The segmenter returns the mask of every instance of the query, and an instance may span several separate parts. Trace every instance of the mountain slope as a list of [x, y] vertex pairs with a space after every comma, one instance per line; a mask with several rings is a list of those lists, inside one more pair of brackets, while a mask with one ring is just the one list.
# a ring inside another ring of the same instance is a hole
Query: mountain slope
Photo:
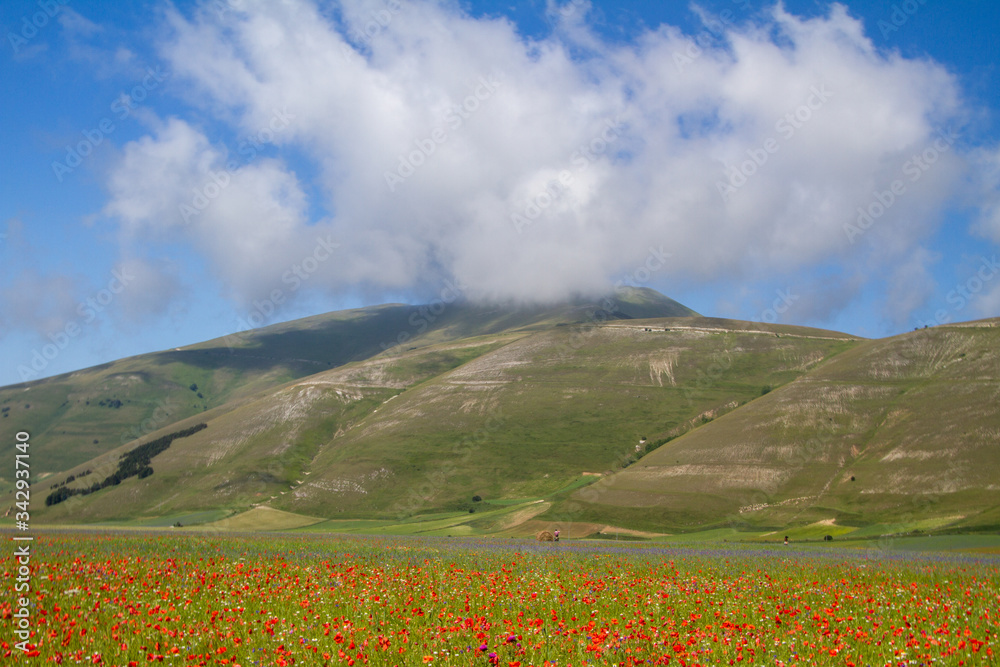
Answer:
[[[243, 359], [266, 357], [285, 374], [255, 374], [243, 364], [244, 384], [230, 380], [229, 399], [200, 410], [35, 483], [34, 495], [87, 488], [114, 473], [124, 452], [203, 422], [208, 427], [176, 440], [149, 462], [154, 472], [32, 511], [41, 523], [207, 521], [245, 512], [222, 526], [324, 526], [378, 531], [389, 523], [404, 531], [482, 531], [521, 535], [537, 526], [568, 525], [596, 534], [609, 524], [656, 533], [724, 526], [762, 530], [800, 529], [816, 535], [889, 521], [907, 525], [989, 528], [1000, 514], [1000, 419], [995, 408], [1000, 398], [1000, 320], [944, 326], [871, 342], [824, 330], [690, 316], [635, 320], [651, 310], [688, 312], [659, 294], [633, 289], [616, 301], [529, 308], [431, 304], [422, 308], [390, 306], [339, 313], [256, 331], [237, 343]], [[98, 368], [80, 375], [122, 381], [121, 368], [184, 370], [211, 366], [195, 356], [156, 365], [164, 353], [120, 362], [116, 376]], [[325, 355], [345, 363], [289, 379], [294, 364]], [[6, 398], [43, 395], [38, 386], [6, 388]], [[217, 340], [180, 353], [200, 354], [221, 348]], [[167, 389], [195, 394], [177, 378]], [[105, 407], [102, 414], [124, 415], [126, 408]], [[33, 434], [33, 450], [49, 438]]]
[[[322, 517], [399, 517], [423, 512], [469, 508], [473, 494], [492, 500], [547, 495], [579, 480], [583, 473], [602, 473], [632, 463], [647, 447], [755, 398], [764, 387], [788, 382], [823, 360], [856, 344], [848, 336], [789, 327], [760, 327], [697, 317], [663, 320], [618, 320], [600, 324], [542, 326], [471, 338], [383, 355], [303, 378], [247, 400], [218, 408], [178, 426], [207, 421], [208, 429], [176, 442], [152, 462], [156, 474], [47, 509], [44, 521], [93, 521], [219, 509], [243, 510], [255, 504]], [[120, 452], [80, 468], [109, 469]]]
[[44, 473], [66, 469], [161, 428], [263, 389], [380, 352], [378, 332], [405, 327], [410, 308], [402, 306], [384, 306], [329, 314], [265, 328], [178, 349], [137, 356], [69, 374], [0, 389], [0, 410], [6, 410], [0, 421], [0, 454], [10, 448], [14, 430], [26, 430], [33, 435], [33, 470]]
[[575, 494], [573, 508], [582, 516], [629, 516], [642, 525], [681, 529], [715, 523], [775, 528], [824, 520], [860, 527], [868, 523], [946, 517], [972, 525], [1000, 505], [1000, 384], [1000, 320], [919, 330], [889, 339], [865, 342], [788, 384], [650, 454], [634, 466]]
[[[388, 351], [395, 356], [406, 350], [477, 335], [562, 323], [653, 315], [661, 317], [693, 314], [688, 308], [652, 290], [627, 287], [608, 299], [543, 307], [485, 306], [438, 301], [420, 307], [392, 304], [337, 312], [264, 327], [181, 348], [142, 355], [56, 377], [0, 388], [0, 455], [13, 452], [13, 433], [23, 429], [34, 436], [33, 470], [43, 474], [69, 469], [119, 446], [209, 410], [299, 378]], [[0, 478], [0, 489], [12, 480]]]
[[[297, 512], [326, 514], [331, 506], [363, 516], [402, 515], [431, 510], [464, 508], [473, 494], [488, 498], [519, 498], [544, 496], [578, 479], [583, 472], [602, 473], [633, 462], [648, 443], [689, 427], [703, 416], [730, 410], [760, 394], [762, 386], [787, 382], [814, 363], [852, 344], [844, 339], [777, 338], [773, 334], [717, 333], [676, 328], [692, 322], [672, 319], [668, 328], [660, 320], [605, 324], [587, 328], [559, 327], [520, 339], [408, 391], [340, 437], [316, 457], [316, 477], [291, 497], [280, 498], [275, 506]], [[356, 485], [332, 498], [325, 480], [352, 480]], [[362, 483], [382, 470], [402, 484], [384, 485]], [[733, 347], [744, 351], [736, 361], [730, 358]]]

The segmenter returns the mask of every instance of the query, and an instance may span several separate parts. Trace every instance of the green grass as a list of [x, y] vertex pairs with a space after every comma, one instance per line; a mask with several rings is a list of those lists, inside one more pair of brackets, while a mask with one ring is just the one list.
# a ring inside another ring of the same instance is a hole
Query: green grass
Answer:
[[459, 535], [469, 536], [476, 535], [487, 535], [494, 531], [482, 529], [484, 524], [488, 525], [527, 507], [535, 503], [533, 502], [515, 504], [473, 513], [463, 512], [442, 513], [412, 517], [406, 520], [396, 522], [387, 520], [380, 521], [368, 520], [329, 520], [298, 529], [308, 532], [330, 532], [375, 535], [413, 535], [436, 536]]
[[[127, 442], [209, 410], [326, 370], [376, 356], [389, 346], [394, 356], [410, 347], [421, 348], [445, 342], [573, 319], [578, 315], [572, 305], [551, 309], [501, 310], [453, 303], [438, 317], [422, 316], [418, 307], [390, 304], [326, 314], [287, 322], [179, 348], [132, 357], [68, 374], [32, 381], [0, 388], [0, 427], [0, 458], [11, 454], [14, 433], [27, 430], [35, 439], [32, 455], [32, 473], [39, 475], [68, 470]], [[691, 314], [689, 310], [663, 296], [635, 290], [633, 305], [628, 294], [619, 299], [624, 313]], [[426, 377], [466, 361], [473, 352], [459, 352], [420, 361], [413, 369], [399, 368], [396, 374]], [[11, 481], [6, 475], [0, 476], [0, 494], [7, 490]], [[98, 405], [102, 401], [121, 401], [121, 407], [111, 408]], [[20, 365], [28, 367], [31, 360], [21, 360]]]
[[[337, 447], [321, 453], [314, 464], [328, 476], [343, 476], [348, 460], [355, 473], [385, 467], [393, 471], [395, 486], [371, 489], [365, 493], [338, 499], [337, 506], [360, 518], [375, 518], [398, 509], [399, 489], [428, 488], [430, 492], [411, 497], [404, 493], [403, 509], [416, 514], [435, 508], [469, 509], [473, 494], [489, 499], [546, 497], [573, 484], [586, 485], [582, 472], [616, 472], [643, 454], [634, 450], [643, 435], [653, 442], [657, 437], [695, 427], [699, 414], [724, 412], [759, 395], [762, 383], [778, 383], [803, 372], [812, 359], [836, 352], [845, 341], [822, 339], [782, 339], [754, 334], [709, 337], [682, 331], [647, 333], [639, 325], [581, 330], [559, 328], [525, 337], [405, 392], [339, 441]], [[665, 346], [678, 351], [672, 380], [664, 374], [653, 378], [646, 357], [660, 355]], [[315, 498], [282, 499], [277, 506], [313, 514], [328, 513], [327, 500], [318, 494]], [[712, 383], [698, 383], [737, 341], [748, 351], [715, 375]]]
[[[12, 406], [0, 424], [32, 430], [32, 471], [60, 470], [34, 483], [33, 494], [44, 498], [51, 486], [88, 469], [101, 479], [123, 453], [149, 439], [204, 420], [208, 429], [173, 445], [151, 462], [155, 474], [49, 508], [33, 507], [35, 520], [48, 523], [147, 522], [211, 512], [237, 516], [258, 505], [330, 522], [347, 530], [480, 534], [528, 532], [544, 524], [577, 523], [594, 532], [604, 525], [677, 535], [714, 529], [725, 535], [779, 533], [804, 541], [924, 531], [991, 530], [1000, 524], [1000, 494], [992, 488], [999, 457], [996, 448], [1000, 328], [985, 326], [942, 327], [878, 341], [862, 341], [835, 332], [689, 316], [660, 319], [610, 319], [596, 326], [581, 303], [550, 308], [450, 307], [437, 314], [396, 305], [350, 311], [265, 328], [234, 341], [232, 352], [222, 340], [131, 359], [81, 373], [0, 391], [0, 405]], [[641, 289], [627, 296], [621, 315], [637, 316], [685, 310], [661, 296]], [[540, 498], [551, 504], [522, 528], [509, 525], [509, 517]], [[158, 400], [179, 406], [155, 420]], [[145, 434], [137, 440], [112, 436], [130, 429]], [[385, 340], [405, 341], [382, 353]]]
[[[917, 332], [885, 340], [864, 342], [839, 351], [804, 375], [660, 447], [627, 470], [593, 485], [586, 500], [592, 515], [631, 507], [643, 525], [658, 522], [670, 529], [688, 529], [724, 519], [755, 527], [787, 531], [828, 519], [854, 526], [893, 523], [928, 531], [965, 516], [963, 528], [996, 526], [995, 515], [986, 511], [1000, 504], [1000, 496], [991, 483], [1000, 460], [994, 443], [1000, 419], [991, 402], [1000, 398], [995, 379], [1000, 343], [1000, 329], [988, 326], [957, 326]], [[739, 509], [760, 504], [763, 509], [743, 513]]]
[[772, 545], [640, 544], [625, 541], [538, 545], [522, 541], [461, 537], [378, 537], [310, 534], [232, 535], [193, 530], [38, 532], [32, 547], [32, 592], [26, 618], [47, 628], [30, 639], [40, 662], [107, 664], [213, 661], [231, 664], [333, 664], [342, 650], [358, 663], [377, 665], [561, 664], [618, 665], [630, 659], [666, 664], [778, 664], [782, 665], [993, 664], [997, 644], [995, 607], [998, 578], [995, 557], [895, 555], [814, 544], [792, 549]]
[[323, 522], [321, 518], [298, 515], [266, 507], [257, 507], [246, 512], [211, 523], [200, 528], [204, 529], [228, 531], [250, 532], [287, 531]]
[[153, 528], [174, 527], [179, 523], [183, 527], [202, 525], [219, 521], [230, 515], [229, 511], [221, 509], [189, 513], [180, 513], [158, 517], [103, 524], [109, 527], [138, 527]]

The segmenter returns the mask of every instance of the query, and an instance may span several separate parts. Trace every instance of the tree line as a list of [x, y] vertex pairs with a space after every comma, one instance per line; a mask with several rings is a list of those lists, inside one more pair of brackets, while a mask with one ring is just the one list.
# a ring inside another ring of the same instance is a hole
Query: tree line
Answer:
[[121, 455], [117, 468], [113, 473], [100, 482], [96, 482], [89, 487], [73, 488], [62, 486], [47, 496], [45, 502], [46, 506], [56, 505], [75, 495], [88, 495], [107, 487], [117, 485], [126, 479], [134, 476], [141, 479], [152, 475], [151, 459], [167, 449], [175, 439], [187, 437], [207, 428], [207, 423], [201, 423], [195, 426], [180, 430], [143, 444]]

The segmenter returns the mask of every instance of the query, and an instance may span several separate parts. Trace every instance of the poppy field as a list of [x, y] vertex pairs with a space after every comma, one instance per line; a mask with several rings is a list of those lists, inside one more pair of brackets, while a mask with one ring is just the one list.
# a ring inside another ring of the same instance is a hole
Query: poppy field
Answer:
[[[16, 560], [6, 551], [0, 608], [3, 664], [196, 665], [477, 665], [483, 667], [614, 665], [997, 665], [1000, 582], [996, 560], [924, 556], [871, 558], [850, 549], [803, 551], [764, 547], [690, 549], [583, 543], [542, 544], [510, 540], [426, 538], [66, 532], [38, 535], [33, 543], [28, 592], [17, 592]], [[31, 638], [17, 647], [18, 598], [27, 595]]]

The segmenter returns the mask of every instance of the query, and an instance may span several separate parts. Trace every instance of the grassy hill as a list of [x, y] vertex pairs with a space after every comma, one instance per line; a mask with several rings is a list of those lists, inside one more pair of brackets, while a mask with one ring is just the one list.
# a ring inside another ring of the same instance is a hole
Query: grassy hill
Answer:
[[[112, 523], [118, 525], [210, 524], [219, 529], [282, 529], [521, 535], [562, 524], [572, 534], [634, 539], [707, 528], [729, 536], [735, 528], [757, 535], [790, 530], [800, 537], [879, 533], [887, 523], [905, 529], [981, 529], [1000, 524], [998, 384], [998, 321], [940, 327], [870, 342], [835, 332], [701, 317], [653, 291], [632, 289], [612, 300], [530, 308], [437, 303], [422, 307], [392, 305], [324, 315], [177, 350], [138, 357], [58, 378], [0, 390], [1, 422], [32, 431], [32, 449], [54, 474], [34, 480], [38, 500], [57, 488], [81, 490], [114, 473], [122, 453], [203, 422], [207, 428], [174, 441], [150, 461], [153, 472], [45, 508], [34, 502], [32, 520], [47, 523]], [[150, 416], [159, 400], [181, 405], [159, 421]], [[113, 437], [136, 427], [128, 419], [147, 419], [137, 439]]]
[[567, 504], [583, 518], [599, 516], [607, 520], [628, 516], [634, 524], [678, 530], [715, 524], [761, 529], [818, 523], [820, 533], [837, 533], [835, 526], [861, 527], [878, 523], [908, 524], [924, 520], [946, 519], [953, 527], [999, 528], [1000, 488], [1000, 386], [996, 381], [1000, 362], [1000, 321], [995, 320], [915, 331], [889, 339], [864, 342], [753, 402], [662, 447], [632, 467], [579, 492]]
[[[204, 421], [208, 429], [175, 442], [152, 462], [156, 474], [46, 509], [44, 521], [107, 521], [201, 512], [222, 508], [238, 512], [259, 505], [310, 516], [338, 518], [400, 519], [429, 512], [482, 511], [497, 503], [546, 497], [630, 465], [652, 447], [759, 397], [766, 389], [791, 381], [828, 357], [856, 345], [847, 335], [778, 326], [759, 331], [722, 320], [676, 318], [667, 320], [627, 320], [524, 328], [388, 353], [309, 376], [191, 418], [147, 437]], [[75, 476], [87, 468], [106, 476], [131, 444], [67, 472]]]
[[[75, 467], [114, 448], [220, 406], [238, 404], [260, 391], [385, 352], [397, 357], [403, 351], [477, 335], [595, 319], [629, 318], [653, 313], [659, 316], [690, 315], [693, 311], [653, 291], [633, 288], [621, 291], [612, 298], [594, 303], [585, 300], [546, 308], [489, 307], [439, 301], [425, 306], [386, 305], [331, 313], [239, 333], [190, 346], [133, 357], [57, 377], [0, 388], [0, 456], [13, 453], [14, 432], [24, 429], [33, 435], [32, 470], [44, 475]], [[8, 474], [0, 477], [0, 492], [10, 483]]]
[[[361, 516], [404, 516], [425, 511], [473, 509], [472, 496], [490, 499], [540, 498], [555, 492], [586, 474], [602, 475], [632, 464], [649, 446], [758, 397], [763, 388], [788, 382], [827, 356], [852, 345], [843, 338], [779, 338], [772, 334], [733, 333], [721, 328], [711, 332], [681, 327], [702, 323], [694, 320], [671, 320], [672, 328], [659, 319], [587, 327], [557, 327], [517, 339], [411, 389], [364, 419], [317, 455], [315, 477], [289, 497], [277, 499], [276, 506], [297, 512], [329, 515], [330, 510]], [[392, 483], [373, 483], [379, 474]]]
[[32, 467], [41, 474], [68, 469], [121, 445], [218, 406], [243, 399], [260, 390], [379, 352], [377, 333], [405, 326], [409, 307], [383, 306], [323, 315], [189, 346], [130, 358], [68, 374], [0, 389], [0, 456], [9, 451], [15, 430], [26, 430], [33, 435]]

